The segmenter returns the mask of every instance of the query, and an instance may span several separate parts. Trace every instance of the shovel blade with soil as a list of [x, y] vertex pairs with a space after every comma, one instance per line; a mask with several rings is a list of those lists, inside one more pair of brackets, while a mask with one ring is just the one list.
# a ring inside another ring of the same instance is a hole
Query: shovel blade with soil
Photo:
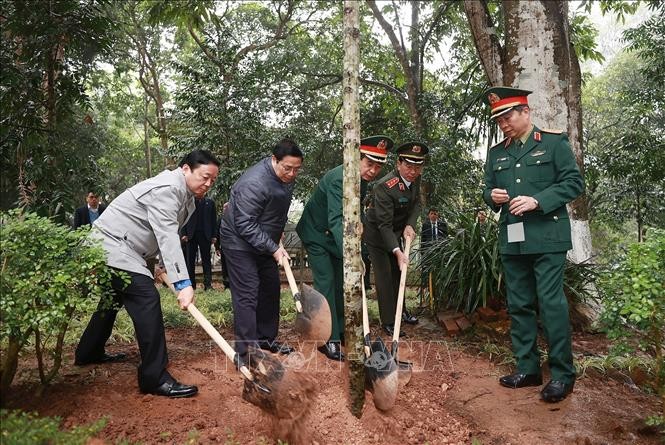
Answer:
[[361, 280], [363, 323], [364, 347], [366, 356], [364, 364], [366, 388], [372, 392], [374, 404], [377, 409], [384, 411], [391, 409], [394, 406], [399, 388], [399, 381], [397, 365], [391, 354], [380, 336], [374, 341], [371, 340], [370, 335], [367, 301], [363, 277], [363, 273]]
[[[239, 371], [244, 378], [243, 398], [268, 413], [280, 419], [297, 419], [303, 417], [309, 410], [316, 387], [315, 382], [305, 376], [288, 371], [279, 360], [257, 348], [249, 348], [247, 359], [247, 363], [241, 363], [236, 352], [192, 302], [186, 308], [199, 324], [232, 362], [237, 365]], [[165, 283], [177, 294], [175, 289], [164, 272], [160, 278]]]
[[330, 308], [328, 302], [322, 294], [310, 286], [302, 284], [302, 293], [298, 288], [291, 268], [288, 259], [283, 258], [281, 262], [284, 269], [293, 296], [296, 304], [296, 312], [295, 330], [300, 335], [303, 340], [313, 342], [319, 347], [324, 345], [329, 339], [332, 331], [332, 321]]

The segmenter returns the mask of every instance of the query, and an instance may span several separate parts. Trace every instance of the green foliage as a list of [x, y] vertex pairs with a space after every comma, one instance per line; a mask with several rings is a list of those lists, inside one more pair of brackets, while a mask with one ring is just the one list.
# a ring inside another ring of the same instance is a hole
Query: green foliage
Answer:
[[585, 178], [591, 219], [601, 219], [603, 224], [617, 230], [628, 220], [637, 220], [639, 240], [645, 226], [665, 227], [665, 140], [662, 129], [664, 100], [660, 103], [641, 99], [647, 91], [662, 92], [662, 86], [653, 85], [641, 70], [647, 65], [637, 54], [624, 53], [617, 56], [602, 75], [586, 83], [583, 93], [584, 137], [586, 142], [585, 165]]
[[[423, 251], [418, 266], [432, 272], [438, 307], [455, 309], [470, 313], [482, 306], [486, 306], [489, 300], [506, 301], [506, 295], [502, 265], [499, 251], [498, 228], [496, 223], [491, 217], [484, 223], [479, 223], [473, 215], [461, 213], [448, 215], [449, 226], [457, 228], [449, 231], [449, 237], [439, 240]], [[573, 263], [567, 260], [564, 271], [564, 291], [569, 301], [576, 303], [587, 302], [595, 298], [593, 290], [599, 275], [599, 269], [591, 263]]]
[[485, 306], [490, 298], [505, 300], [505, 289], [502, 284], [503, 275], [498, 248], [498, 228], [491, 218], [485, 223], [478, 223], [473, 215], [458, 214], [455, 221], [448, 220], [458, 228], [450, 231], [449, 237], [436, 241], [424, 251], [419, 266], [425, 270], [432, 271], [438, 307], [445, 307], [470, 313], [480, 306]]
[[[2, 296], [0, 303], [0, 340], [6, 349], [3, 355], [2, 378], [3, 389], [7, 388], [13, 377], [18, 353], [34, 335], [41, 381], [45, 384], [54, 377], [60, 365], [63, 339], [73, 314], [84, 309], [97, 302], [110, 282], [110, 272], [105, 263], [105, 255], [103, 249], [86, 241], [87, 229], [73, 231], [46, 218], [30, 213], [25, 214], [18, 211], [0, 214], [2, 235], [0, 242], [0, 257], [1, 271], [0, 289]], [[48, 355], [53, 361], [53, 366], [48, 375], [44, 369], [44, 360]]]
[[61, 417], [40, 417], [35, 413], [27, 413], [15, 410], [11, 411], [2, 409], [0, 413], [0, 420], [2, 424], [1, 443], [9, 445], [28, 445], [37, 444], [70, 445], [85, 444], [106, 426], [107, 420], [103, 418], [91, 424], [77, 426], [69, 430], [61, 430]]
[[56, 2], [30, 1], [3, 1], [3, 29], [0, 50], [0, 85], [0, 105], [3, 111], [0, 127], [1, 155], [3, 176], [0, 191], [2, 209], [9, 209], [18, 201], [43, 215], [58, 215], [60, 222], [65, 220], [64, 208], [77, 199], [78, 190], [92, 184], [92, 178], [100, 177], [94, 165], [94, 156], [103, 144], [103, 134], [99, 133], [85, 110], [87, 103], [84, 84], [97, 55], [108, 50], [110, 44], [107, 33], [111, 26], [100, 10], [101, 1], [60, 0]]
[[663, 326], [665, 326], [665, 231], [655, 229], [649, 233], [645, 242], [632, 244], [624, 257], [619, 260], [616, 266], [601, 282], [605, 291], [604, 310], [601, 320], [607, 328], [610, 338], [622, 340], [621, 345], [626, 345], [625, 340], [635, 336], [640, 340], [640, 345], [651, 354], [657, 357], [661, 357], [664, 339]]

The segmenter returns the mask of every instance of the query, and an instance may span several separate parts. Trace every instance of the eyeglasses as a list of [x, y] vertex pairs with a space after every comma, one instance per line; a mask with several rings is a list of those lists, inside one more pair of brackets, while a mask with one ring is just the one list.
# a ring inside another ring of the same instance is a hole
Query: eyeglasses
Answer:
[[278, 165], [283, 172], [288, 174], [289, 173], [294, 173], [296, 174], [301, 170], [302, 166], [294, 167], [286, 165], [285, 165], [281, 162], [277, 162], [276, 165]]

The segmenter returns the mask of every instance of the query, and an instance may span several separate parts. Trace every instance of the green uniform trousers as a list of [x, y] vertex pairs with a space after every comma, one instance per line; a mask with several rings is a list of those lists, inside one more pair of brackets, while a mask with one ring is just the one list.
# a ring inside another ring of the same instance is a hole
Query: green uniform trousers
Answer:
[[549, 364], [552, 380], [557, 380], [568, 384], [575, 380], [575, 369], [573, 363], [568, 305], [563, 289], [563, 276], [566, 252], [514, 255], [501, 255], [505, 276], [507, 290], [508, 308], [511, 319], [511, 335], [513, 350], [517, 363], [518, 372], [528, 374], [540, 374], [540, 352], [537, 345], [537, 311], [539, 312], [549, 350]]
[[385, 325], [390, 325], [394, 324], [400, 278], [400, 270], [395, 255], [389, 252], [388, 253], [385, 249], [367, 245], [371, 261], [374, 271], [374, 278], [378, 302], [381, 323]]
[[332, 325], [330, 341], [339, 341], [344, 330], [343, 271], [343, 260], [332, 255], [328, 250], [316, 243], [305, 243], [305, 247], [307, 251], [309, 264], [313, 274], [313, 280], [314, 288], [325, 296], [330, 308], [332, 320]]

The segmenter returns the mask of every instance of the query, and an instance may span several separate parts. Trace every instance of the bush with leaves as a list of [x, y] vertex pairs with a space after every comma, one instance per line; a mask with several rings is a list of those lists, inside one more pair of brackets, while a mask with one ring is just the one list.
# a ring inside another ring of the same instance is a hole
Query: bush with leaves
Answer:
[[473, 216], [462, 214], [454, 215], [455, 221], [450, 220], [458, 228], [450, 231], [449, 237], [439, 239], [423, 249], [419, 266], [426, 272], [431, 272], [434, 283], [437, 306], [451, 308], [470, 313], [480, 306], [485, 306], [490, 299], [505, 300], [505, 289], [502, 284], [503, 274], [498, 247], [498, 231], [496, 223], [489, 218], [485, 223], [478, 223]]
[[2, 443], [17, 445], [43, 444], [82, 445], [89, 442], [92, 437], [100, 432], [106, 425], [106, 419], [101, 419], [89, 425], [83, 425], [75, 427], [67, 431], [60, 429], [61, 419], [57, 417], [46, 417], [40, 418], [36, 414], [17, 411], [1, 410], [0, 417], [2, 424]]
[[618, 340], [617, 346], [625, 351], [631, 349], [632, 339], [637, 339], [639, 347], [656, 359], [656, 385], [661, 395], [665, 398], [665, 370], [663, 352], [665, 344], [665, 230], [653, 229], [644, 242], [632, 244], [625, 255], [617, 263], [616, 267], [605, 276], [601, 282], [606, 295], [603, 302], [604, 310], [600, 320], [608, 331], [608, 337]]
[[105, 263], [105, 254], [101, 247], [87, 241], [88, 228], [72, 231], [69, 227], [57, 224], [49, 219], [15, 210], [0, 214], [0, 227], [2, 234], [0, 241], [0, 288], [2, 296], [0, 303], [0, 343], [2, 347], [2, 359], [0, 371], [0, 388], [4, 394], [11, 384], [17, 369], [19, 353], [30, 343], [34, 344], [40, 380], [44, 386], [56, 376], [61, 364], [63, 342], [71, 319], [75, 312], [84, 309], [89, 309], [99, 301], [110, 282], [110, 272]]

